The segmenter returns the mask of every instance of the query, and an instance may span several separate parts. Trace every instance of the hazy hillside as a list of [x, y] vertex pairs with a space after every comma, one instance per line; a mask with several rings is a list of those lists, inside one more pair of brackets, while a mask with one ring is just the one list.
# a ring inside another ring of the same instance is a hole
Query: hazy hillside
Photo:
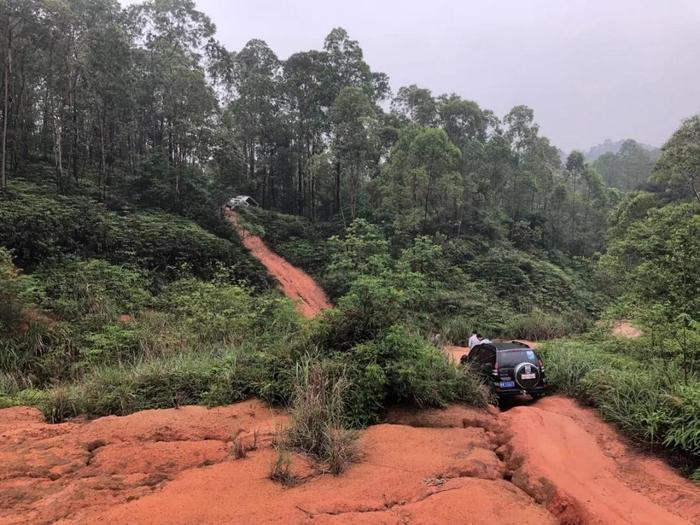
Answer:
[[[584, 156], [587, 162], [592, 162], [598, 159], [602, 155], [606, 153], [613, 153], [615, 154], [619, 152], [622, 145], [627, 139], [614, 141], [610, 139], [606, 139], [604, 142], [593, 146], [584, 153]], [[648, 151], [653, 159], [657, 159], [660, 153], [660, 148], [647, 144], [642, 143], [635, 141], [644, 149]]]

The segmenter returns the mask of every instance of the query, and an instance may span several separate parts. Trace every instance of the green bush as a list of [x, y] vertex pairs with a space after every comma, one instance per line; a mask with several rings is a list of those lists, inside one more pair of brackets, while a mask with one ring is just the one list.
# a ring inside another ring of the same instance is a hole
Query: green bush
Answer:
[[700, 381], [693, 384], [681, 386], [672, 394], [664, 397], [665, 404], [668, 415], [668, 429], [663, 439], [663, 445], [687, 451], [700, 461]]
[[41, 283], [45, 296], [43, 308], [55, 312], [60, 318], [87, 324], [94, 323], [98, 325], [115, 320], [121, 314], [133, 315], [152, 303], [152, 296], [148, 289], [150, 284], [145, 272], [133, 267], [113, 265], [103, 260], [91, 260], [85, 261], [73, 258], [68, 258], [49, 266], [44, 266], [34, 275]]
[[125, 212], [121, 214], [109, 211], [101, 203], [86, 197], [66, 196], [44, 193], [42, 188], [28, 183], [14, 182], [9, 196], [0, 208], [0, 244], [14, 251], [16, 262], [22, 267], [30, 270], [48, 260], [69, 255], [78, 255], [84, 258], [102, 258], [113, 264], [131, 264], [155, 272], [161, 279], [172, 280], [182, 276], [191, 275], [207, 279], [212, 277], [222, 268], [228, 268], [233, 278], [258, 287], [269, 287], [270, 281], [261, 264], [253, 259], [233, 235], [223, 238], [209, 232], [193, 222], [180, 216], [163, 212]]
[[588, 265], [580, 262], [584, 267], [577, 270], [575, 263], [568, 261], [570, 268], [559, 266], [548, 261], [543, 257], [537, 257], [521, 251], [500, 247], [495, 247], [475, 257], [464, 266], [466, 273], [474, 280], [485, 282], [492, 295], [506, 301], [517, 311], [529, 311], [535, 308], [553, 312], [580, 311], [595, 313], [599, 311], [603, 300], [591, 291]]
[[28, 309], [33, 307], [31, 300], [36, 299], [35, 280], [30, 277], [21, 274], [20, 270], [14, 266], [10, 252], [0, 245], [0, 337], [11, 337], [16, 336], [22, 322], [27, 320]]
[[397, 403], [412, 403], [419, 406], [442, 407], [449, 403], [458, 401], [482, 407], [489, 403], [490, 399], [480, 380], [468, 370], [455, 367], [444, 354], [420, 337], [409, 332], [405, 327], [394, 326], [384, 336], [357, 346], [348, 353], [348, 375], [354, 386], [348, 405], [349, 414], [354, 418], [353, 423], [363, 425], [377, 421], [386, 405]]

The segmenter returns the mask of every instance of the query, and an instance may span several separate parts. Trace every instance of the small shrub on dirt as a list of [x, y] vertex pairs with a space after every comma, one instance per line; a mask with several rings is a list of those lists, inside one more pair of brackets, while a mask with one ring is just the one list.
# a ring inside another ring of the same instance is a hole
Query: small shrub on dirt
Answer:
[[359, 368], [369, 370], [371, 365], [377, 365], [384, 373], [384, 397], [378, 405], [384, 406], [389, 403], [411, 402], [419, 406], [442, 407], [451, 402], [459, 401], [482, 407], [489, 403], [490, 397], [479, 379], [470, 370], [456, 367], [449, 361], [448, 357], [422, 338], [401, 326], [394, 326], [381, 338], [358, 346], [353, 350], [351, 360], [358, 363]]
[[237, 432], [233, 437], [232, 442], [231, 455], [236, 459], [241, 459], [246, 457], [248, 452], [256, 450], [258, 445], [259, 432], [256, 428], [253, 433], [251, 439], [245, 439], [241, 431]]
[[69, 387], [61, 386], [51, 390], [44, 399], [42, 408], [47, 421], [54, 423], [59, 423], [69, 418], [77, 416], [80, 412], [75, 395], [74, 390]]
[[298, 478], [293, 474], [291, 469], [292, 465], [292, 461], [290, 453], [282, 448], [278, 448], [276, 456], [270, 468], [269, 478], [274, 481], [288, 487], [295, 486], [298, 482]]
[[343, 369], [324, 362], [315, 362], [307, 359], [296, 366], [296, 382], [290, 412], [290, 425], [284, 435], [285, 445], [311, 455], [324, 465], [333, 474], [340, 474], [357, 455], [356, 443], [356, 433], [344, 427], [344, 398], [349, 385]]
[[246, 457], [249, 449], [242, 437], [243, 436], [237, 435], [233, 440], [231, 452], [232, 456], [236, 459], [241, 459]]

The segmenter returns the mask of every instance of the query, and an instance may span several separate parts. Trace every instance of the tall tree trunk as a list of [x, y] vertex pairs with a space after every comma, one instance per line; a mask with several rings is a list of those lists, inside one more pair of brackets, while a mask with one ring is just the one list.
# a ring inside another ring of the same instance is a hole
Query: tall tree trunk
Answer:
[[423, 233], [426, 233], [427, 229], [427, 219], [429, 203], [432, 187], [432, 177], [428, 173], [428, 182], [426, 191], [426, 195], [424, 203], [424, 212], [423, 229]]
[[69, 90], [69, 103], [72, 108], [72, 138], [70, 156], [70, 162], [71, 172], [75, 183], [79, 184], [79, 171], [78, 164], [79, 160], [78, 147], [78, 133], [77, 112], [74, 89]]
[[340, 161], [336, 161], [335, 166], [335, 172], [334, 195], [334, 201], [333, 210], [335, 214], [340, 213], [340, 190], [341, 170], [341, 166]]
[[576, 234], [576, 174], [572, 174], [572, 203], [571, 208], [570, 231], [570, 242], [574, 243]]
[[105, 121], [106, 117], [104, 107], [103, 109], [100, 121], [100, 137], [101, 159], [101, 168], [100, 172], [101, 176], [100, 184], [101, 192], [101, 198], [103, 202], [106, 200], [106, 159], [105, 148], [104, 133]]
[[4, 191], [7, 187], [6, 163], [7, 155], [7, 132], [9, 117], [9, 106], [10, 88], [9, 88], [11, 72], [12, 50], [12, 34], [10, 24], [10, 18], [8, 13], [7, 24], [7, 40], [8, 48], [5, 66], [4, 96], [3, 115], [2, 157], [0, 167], [0, 190]]
[[56, 172], [57, 192], [61, 192], [63, 188], [63, 176], [62, 153], [62, 129], [57, 128], [55, 113], [53, 116], [53, 129], [54, 155], [54, 160]]
[[262, 198], [261, 200], [263, 208], [267, 207], [268, 182], [269, 170], [269, 166], [265, 166], [263, 171], [264, 171], [262, 183]]

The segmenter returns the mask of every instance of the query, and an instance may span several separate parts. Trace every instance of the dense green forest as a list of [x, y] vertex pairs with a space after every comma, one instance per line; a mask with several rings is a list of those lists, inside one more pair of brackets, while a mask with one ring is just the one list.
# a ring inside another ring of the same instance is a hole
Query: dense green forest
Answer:
[[[484, 406], [490, 398], [469, 371], [455, 368], [427, 340], [433, 334], [460, 344], [475, 327], [493, 336], [546, 339], [569, 336], [578, 340], [546, 351], [559, 388], [601, 407], [603, 413], [641, 441], [679, 451], [697, 466], [700, 444], [700, 116], [689, 117], [665, 144], [657, 161], [633, 140], [589, 163], [575, 150], [562, 162], [557, 148], [541, 135], [532, 108], [517, 106], [502, 116], [454, 93], [436, 95], [414, 84], [393, 91], [386, 74], [371, 70], [359, 45], [341, 28], [334, 28], [316, 50], [296, 52], [283, 61], [262, 40], [252, 40], [239, 50], [228, 50], [217, 40], [213, 23], [188, 0], [154, 0], [124, 8], [113, 0], [10, 0], [0, 5], [2, 80], [2, 149], [0, 191], [0, 405], [37, 404], [55, 421], [83, 412], [93, 416], [190, 403], [222, 404], [253, 396], [281, 404], [293, 398], [295, 370], [312, 362], [352, 385], [345, 397], [344, 423], [353, 427], [378, 421], [386, 404], [407, 401], [435, 407], [457, 400]], [[264, 209], [246, 213], [243, 221], [282, 255], [317, 278], [337, 306], [319, 320], [303, 321], [277, 291], [261, 265], [247, 253], [219, 210], [225, 199], [236, 194], [254, 195]], [[634, 344], [609, 337], [604, 322], [623, 317], [634, 319], [646, 335]], [[659, 366], [664, 374], [651, 377], [637, 365], [642, 359]]]

